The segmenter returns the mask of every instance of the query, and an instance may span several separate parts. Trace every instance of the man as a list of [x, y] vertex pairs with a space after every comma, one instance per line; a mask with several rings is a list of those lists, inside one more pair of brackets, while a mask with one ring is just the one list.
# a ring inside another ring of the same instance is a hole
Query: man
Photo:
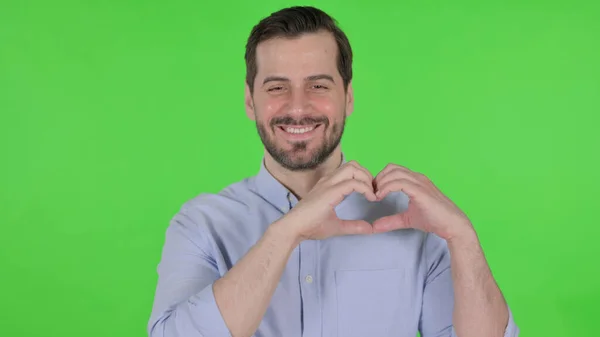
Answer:
[[355, 161], [345, 161], [340, 146], [345, 120], [353, 111], [352, 52], [346, 36], [326, 13], [312, 7], [293, 7], [274, 13], [254, 27], [247, 43], [246, 56], [247, 71], [245, 101], [247, 116], [254, 120], [265, 148], [264, 157], [257, 175], [231, 185], [217, 194], [203, 194], [185, 204], [169, 225], [158, 271], [159, 279], [148, 330], [151, 337], [250, 336], [335, 336], [414, 337], [418, 330], [423, 337], [446, 336], [473, 337], [518, 336], [518, 330], [501, 292], [495, 283], [469, 219], [423, 175], [398, 165], [389, 165], [375, 176]]

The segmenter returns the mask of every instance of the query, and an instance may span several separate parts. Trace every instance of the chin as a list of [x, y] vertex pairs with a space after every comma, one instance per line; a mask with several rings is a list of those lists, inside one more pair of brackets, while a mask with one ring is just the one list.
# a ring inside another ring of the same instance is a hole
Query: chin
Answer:
[[338, 145], [340, 136], [337, 141], [327, 142], [327, 135], [313, 135], [307, 139], [291, 139], [287, 135], [282, 136], [277, 130], [275, 133], [270, 133], [258, 123], [257, 125], [261, 139], [266, 150], [272, 159], [284, 168], [291, 171], [304, 171], [316, 169], [325, 162]]
[[279, 151], [272, 152], [271, 155], [275, 161], [285, 168], [292, 171], [302, 171], [315, 169], [325, 161], [326, 157], [323, 152], [317, 149], [291, 150], [284, 150], [280, 148]]

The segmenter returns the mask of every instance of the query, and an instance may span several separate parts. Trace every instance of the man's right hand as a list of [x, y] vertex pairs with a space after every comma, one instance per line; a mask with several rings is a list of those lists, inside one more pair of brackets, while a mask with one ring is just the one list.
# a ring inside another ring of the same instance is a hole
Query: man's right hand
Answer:
[[286, 223], [285, 227], [292, 228], [300, 241], [308, 239], [322, 240], [334, 236], [356, 234], [372, 234], [372, 225], [364, 220], [343, 220], [338, 218], [335, 212], [335, 207], [343, 201], [345, 197], [354, 192], [362, 193], [370, 201], [376, 201], [373, 185], [373, 177], [369, 171], [353, 160], [344, 164], [330, 174], [321, 178], [313, 188], [282, 220]]

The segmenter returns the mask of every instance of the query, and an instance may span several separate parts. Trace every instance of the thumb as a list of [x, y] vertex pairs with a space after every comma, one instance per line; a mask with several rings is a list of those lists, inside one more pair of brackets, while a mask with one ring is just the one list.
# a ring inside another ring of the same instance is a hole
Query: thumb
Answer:
[[372, 226], [374, 233], [379, 233], [386, 232], [398, 229], [409, 228], [411, 227], [407, 217], [405, 213], [396, 214], [380, 218], [374, 221]]
[[339, 228], [340, 235], [358, 235], [373, 234], [373, 228], [369, 222], [362, 220], [341, 220]]

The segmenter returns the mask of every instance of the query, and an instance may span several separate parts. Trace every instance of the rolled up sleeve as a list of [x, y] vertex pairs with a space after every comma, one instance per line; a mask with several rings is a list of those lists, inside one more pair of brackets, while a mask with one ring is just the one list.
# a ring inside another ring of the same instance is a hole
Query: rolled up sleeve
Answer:
[[193, 219], [182, 210], [172, 220], [167, 230], [161, 258], [158, 268], [158, 279], [151, 316], [147, 328], [149, 337], [230, 337], [231, 335], [216, 303], [213, 291], [213, 283], [220, 277], [214, 257], [214, 249], [209, 240], [203, 236], [199, 221], [209, 220], [200, 218], [195, 214]]
[[[507, 326], [505, 330], [504, 337], [518, 337], [519, 333], [519, 330], [516, 324], [515, 324], [511, 310], [508, 307], [509, 316]], [[451, 333], [451, 337], [458, 337], [453, 327]]]
[[[453, 324], [454, 293], [452, 276], [450, 266], [450, 257], [446, 244], [440, 239], [436, 237], [428, 242], [427, 257], [427, 262], [428, 272], [423, 293], [421, 317], [419, 325], [419, 330], [423, 337], [461, 337], [456, 334]], [[504, 335], [506, 337], [518, 337], [519, 333], [519, 329], [515, 323], [511, 309], [508, 308], [509, 316]]]
[[518, 337], [519, 333], [519, 329], [514, 320], [512, 312], [510, 308], [511, 307], [508, 308], [509, 316], [508, 323], [505, 332], [504, 336], [507, 337]]

